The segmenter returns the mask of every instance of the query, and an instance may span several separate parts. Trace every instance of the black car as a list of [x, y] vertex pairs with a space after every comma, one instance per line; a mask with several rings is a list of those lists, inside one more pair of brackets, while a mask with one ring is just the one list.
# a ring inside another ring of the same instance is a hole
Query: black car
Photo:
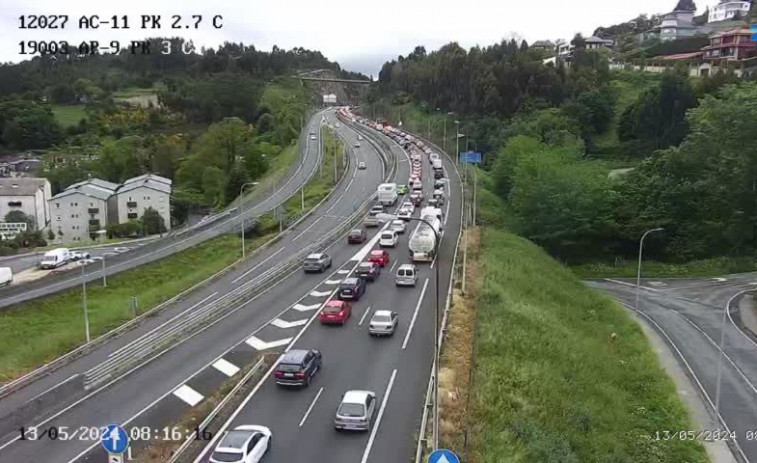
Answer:
[[373, 262], [361, 262], [357, 268], [354, 273], [359, 278], [372, 282], [376, 280], [380, 274], [381, 267]]
[[339, 300], [359, 300], [365, 292], [366, 286], [365, 280], [361, 278], [352, 277], [344, 280], [340, 283], [337, 295]]
[[279, 385], [309, 386], [312, 379], [315, 374], [320, 371], [322, 362], [322, 355], [320, 351], [316, 350], [291, 350], [287, 352], [279, 363], [274, 373], [275, 381]]
[[349, 232], [348, 239], [348, 244], [360, 244], [366, 241], [367, 235], [365, 231], [361, 229], [354, 229]]

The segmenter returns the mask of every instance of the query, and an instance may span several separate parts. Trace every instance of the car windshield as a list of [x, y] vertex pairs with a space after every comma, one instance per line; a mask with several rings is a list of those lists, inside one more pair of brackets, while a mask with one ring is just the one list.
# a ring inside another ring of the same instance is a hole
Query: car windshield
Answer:
[[277, 369], [280, 371], [287, 372], [296, 372], [300, 370], [301, 369], [300, 365], [296, 364], [288, 364], [280, 363]]
[[373, 268], [373, 264], [369, 262], [364, 262], [359, 265], [359, 269], [365, 269], [369, 270]]
[[386, 314], [377, 314], [373, 316], [372, 321], [372, 322], [377, 323], [388, 323], [392, 320], [391, 319], [390, 315]]
[[339, 306], [326, 306], [323, 311], [326, 313], [338, 313], [341, 311], [341, 307]]
[[[234, 430], [227, 433], [221, 441], [218, 446], [220, 448], [234, 448], [241, 449], [250, 437], [252, 433], [248, 431], [240, 431]], [[226, 461], [236, 461], [234, 460], [223, 460]]]
[[350, 236], [357, 237], [361, 236], [361, 231], [359, 230], [354, 230], [350, 232]]
[[210, 456], [214, 461], [223, 462], [242, 462], [242, 452], [222, 452], [216, 451]]
[[360, 417], [364, 416], [364, 406], [360, 404], [350, 403], [342, 403], [339, 408], [337, 413], [342, 416], [353, 417]]

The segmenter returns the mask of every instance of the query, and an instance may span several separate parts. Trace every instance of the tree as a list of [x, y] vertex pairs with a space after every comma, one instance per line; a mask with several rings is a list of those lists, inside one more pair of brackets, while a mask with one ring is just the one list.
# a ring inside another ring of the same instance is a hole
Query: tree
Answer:
[[23, 212], [19, 210], [9, 211], [5, 216], [3, 220], [7, 223], [27, 223], [27, 230], [31, 231], [36, 228], [35, 219], [32, 215], [27, 215]]
[[9, 98], [0, 101], [0, 144], [15, 149], [27, 149], [46, 148], [61, 140], [61, 130], [52, 112], [50, 106], [33, 100]]
[[164, 218], [163, 218], [158, 211], [151, 207], [144, 210], [144, 212], [141, 218], [145, 234], [148, 235], [162, 234], [167, 231]]

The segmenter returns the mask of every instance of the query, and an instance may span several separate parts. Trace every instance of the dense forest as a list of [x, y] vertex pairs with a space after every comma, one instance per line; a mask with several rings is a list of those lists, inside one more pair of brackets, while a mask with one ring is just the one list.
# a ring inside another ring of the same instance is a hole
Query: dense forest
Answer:
[[[707, 78], [689, 79], [685, 69], [673, 69], [662, 75], [609, 70], [606, 51], [586, 50], [582, 36], [572, 39], [576, 49], [571, 66], [543, 64], [540, 54], [525, 43], [507, 42], [466, 51], [454, 42], [428, 54], [422, 47], [383, 65], [378, 85], [368, 97], [366, 111], [396, 123], [401, 119], [409, 127], [440, 139], [442, 126], [459, 119], [465, 143], [484, 153], [484, 168], [490, 170], [499, 194], [508, 201], [509, 226], [539, 244], [564, 261], [576, 262], [634, 257], [641, 234], [648, 228], [664, 227], [666, 232], [648, 243], [652, 258], [677, 261], [719, 256], [753, 256], [757, 248], [757, 129], [757, 83], [728, 73], [719, 73]], [[447, 147], [454, 135], [448, 131]]]
[[[199, 53], [132, 55], [125, 51], [117, 55], [44, 55], [16, 64], [0, 64], [0, 154], [37, 150], [44, 158], [43, 175], [51, 181], [55, 193], [73, 183], [92, 176], [116, 182], [150, 171], [174, 180], [173, 205], [175, 218], [181, 222], [189, 209], [221, 207], [235, 198], [241, 184], [260, 178], [283, 152], [291, 151], [310, 108], [317, 104], [317, 96], [294, 77], [298, 72], [325, 69], [347, 78], [366, 78], [361, 75], [344, 71], [320, 53], [302, 48], [284, 50], [274, 46], [269, 53], [241, 43], [226, 43], [215, 49], [204, 49]], [[163, 38], [153, 38], [151, 48], [161, 50]], [[181, 49], [183, 41], [170, 38], [174, 50]]]

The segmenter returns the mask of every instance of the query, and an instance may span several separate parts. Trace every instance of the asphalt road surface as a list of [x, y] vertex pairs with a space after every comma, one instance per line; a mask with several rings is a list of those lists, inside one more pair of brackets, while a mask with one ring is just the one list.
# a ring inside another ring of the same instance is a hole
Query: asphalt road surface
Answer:
[[[106, 258], [106, 275], [112, 275], [151, 262], [196, 245], [202, 242], [225, 233], [236, 231], [241, 226], [240, 209], [232, 208], [205, 221], [124, 253]], [[302, 148], [299, 161], [291, 170], [286, 180], [267, 196], [253, 204], [247, 204], [241, 209], [246, 221], [272, 210], [297, 192], [316, 173], [320, 158], [320, 133], [319, 126], [322, 122], [323, 113], [319, 112], [311, 119], [303, 132], [301, 143]], [[0, 308], [10, 306], [17, 303], [55, 293], [81, 284], [80, 271], [71, 271], [47, 276], [41, 279], [0, 289]], [[90, 265], [85, 268], [85, 278], [89, 281], [97, 280], [102, 277], [102, 265]], [[316, 140], [311, 140], [308, 134], [311, 130], [316, 133]]]
[[[221, 357], [240, 368], [247, 366], [256, 353], [276, 350], [265, 343], [281, 340], [268, 338], [266, 330], [271, 328], [273, 320], [280, 319], [279, 326], [292, 322], [285, 313], [294, 306], [297, 314], [309, 315], [313, 312], [306, 298], [324, 281], [339, 278], [320, 275], [306, 275], [299, 271], [294, 271], [260, 295], [242, 303], [236, 310], [182, 342], [156, 359], [112, 383], [91, 391], [77, 402], [54, 414], [44, 413], [27, 425], [45, 429], [78, 429], [103, 426], [109, 423], [120, 423], [130, 427], [145, 426], [160, 428], [175, 420], [192, 406], [183, 392], [188, 386], [203, 398], [213, 393], [227, 376], [214, 366]], [[101, 363], [118, 350], [163, 323], [177, 320], [212, 302], [240, 284], [259, 275], [272, 265], [312, 243], [314, 239], [336, 226], [363, 201], [371, 196], [382, 181], [386, 167], [375, 149], [369, 143], [362, 143], [360, 148], [350, 148], [350, 170], [329, 198], [309, 217], [289, 232], [279, 241], [210, 284], [200, 288], [142, 325], [23, 389], [0, 400], [0, 418], [28, 401]], [[47, 461], [51, 462], [102, 461], [106, 459], [97, 442], [77, 439], [51, 441], [47, 438], [36, 440], [20, 440], [17, 432], [0, 438], [0, 462]], [[346, 236], [328, 249], [334, 259], [334, 270], [346, 264], [355, 252], [354, 246], [346, 246]], [[343, 125], [339, 131], [352, 147], [357, 140], [357, 132]], [[356, 170], [358, 161], [366, 162], [367, 170]], [[401, 175], [408, 177], [407, 162]], [[277, 328], [286, 334], [291, 328]], [[260, 338], [247, 344], [253, 335]], [[328, 116], [333, 123], [333, 113]]]
[[[699, 390], [705, 406], [726, 433], [736, 438], [728, 440], [729, 447], [739, 461], [757, 462], [757, 369], [757, 343], [754, 336], [740, 325], [738, 315], [738, 300], [745, 292], [754, 290], [757, 283], [757, 273], [702, 279], [643, 279], [638, 306], [639, 315], [661, 334], [676, 355], [678, 362]], [[627, 279], [590, 280], [587, 285], [608, 293], [632, 311], [635, 306], [635, 280]], [[717, 377], [722, 374], [718, 400]], [[719, 347], [722, 333], [724, 339], [722, 354]], [[720, 417], [715, 413], [716, 402]]]

